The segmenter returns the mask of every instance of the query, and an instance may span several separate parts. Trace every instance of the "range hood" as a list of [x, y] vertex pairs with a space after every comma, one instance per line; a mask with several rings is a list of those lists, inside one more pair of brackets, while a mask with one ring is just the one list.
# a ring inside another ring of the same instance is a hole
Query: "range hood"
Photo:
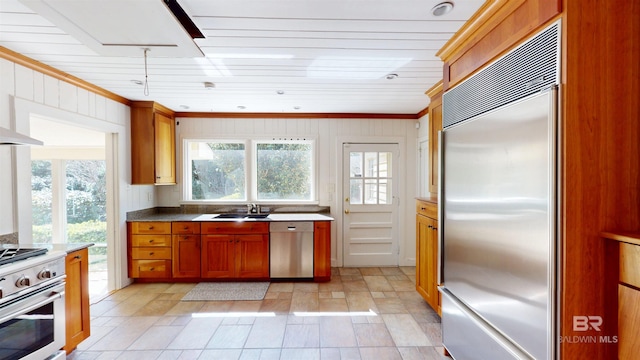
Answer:
[[41, 141], [16, 132], [11, 130], [0, 127], [0, 145], [43, 145], [43, 142]]

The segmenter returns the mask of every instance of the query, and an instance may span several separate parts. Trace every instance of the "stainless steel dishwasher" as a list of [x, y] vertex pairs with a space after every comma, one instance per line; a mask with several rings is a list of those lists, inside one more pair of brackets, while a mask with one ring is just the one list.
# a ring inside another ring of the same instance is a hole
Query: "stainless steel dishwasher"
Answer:
[[314, 253], [313, 232], [314, 226], [313, 222], [270, 222], [270, 278], [313, 278], [313, 257]]

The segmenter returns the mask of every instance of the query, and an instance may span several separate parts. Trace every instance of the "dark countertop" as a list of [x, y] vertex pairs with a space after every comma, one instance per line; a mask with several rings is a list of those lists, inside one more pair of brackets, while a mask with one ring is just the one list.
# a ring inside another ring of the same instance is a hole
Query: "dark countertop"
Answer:
[[82, 243], [54, 244], [40, 243], [26, 244], [22, 243], [18, 245], [21, 247], [31, 247], [46, 248], [52, 251], [63, 251], [68, 254], [72, 252], [84, 249], [94, 245], [94, 243]]

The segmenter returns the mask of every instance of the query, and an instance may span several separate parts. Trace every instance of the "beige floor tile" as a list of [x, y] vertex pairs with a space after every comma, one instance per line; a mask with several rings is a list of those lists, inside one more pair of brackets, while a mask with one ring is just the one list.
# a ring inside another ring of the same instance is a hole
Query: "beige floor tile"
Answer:
[[321, 347], [353, 347], [357, 346], [357, 343], [353, 326], [349, 317], [324, 317], [320, 319], [320, 341]]
[[125, 350], [141, 335], [151, 327], [159, 319], [156, 317], [132, 317], [105, 335], [88, 349], [88, 351], [102, 351]]
[[275, 317], [265, 317], [257, 318], [250, 332], [245, 345], [246, 348], [281, 348], [283, 343], [284, 335], [286, 327], [287, 317], [286, 315], [278, 315]]
[[271, 283], [268, 289], [268, 292], [292, 292], [294, 288], [294, 283], [290, 283], [290, 282], [286, 283], [274, 282], [275, 283]]
[[366, 347], [391, 346], [395, 346], [394, 342], [388, 331], [383, 323], [379, 324], [370, 324], [353, 324], [359, 348], [360, 347]]
[[289, 312], [291, 305], [291, 299], [266, 299], [262, 301], [262, 303], [259, 312], [272, 312], [285, 314]]
[[359, 268], [361, 275], [366, 276], [383, 275], [383, 274], [380, 268], [376, 267], [366, 267], [362, 268]]
[[346, 298], [349, 309], [349, 311], [356, 312], [373, 310], [374, 312], [378, 313], [376, 304], [375, 303], [369, 292], [349, 292], [346, 294]]
[[383, 274], [386, 275], [404, 275], [404, 273], [400, 268], [396, 267], [381, 267], [380, 269]]
[[170, 301], [156, 300], [152, 300], [142, 307], [132, 315], [134, 316], [161, 316], [167, 313], [171, 309], [180, 302], [175, 300]]
[[203, 351], [202, 351], [201, 355], [198, 359], [215, 360], [237, 360], [241, 357], [242, 349], [208, 349]]
[[[440, 319], [415, 290], [415, 267], [369, 267], [363, 268], [332, 268], [332, 280], [324, 283], [296, 282], [273, 282], [263, 301], [226, 301], [188, 302], [179, 300], [196, 284], [192, 283], [159, 283], [147, 284], [135, 283], [106, 297], [91, 307], [92, 323], [92, 335], [68, 356], [69, 360], [121, 359], [154, 360], [234, 359], [251, 360], [301, 359], [344, 360], [394, 359], [451, 360], [442, 355]], [[349, 313], [353, 316], [326, 316], [328, 312]], [[375, 311], [371, 316], [352, 313], [371, 310]], [[228, 316], [230, 312], [247, 313], [248, 316]], [[276, 317], [261, 317], [260, 313], [275, 313]], [[293, 312], [307, 312], [307, 317]]]
[[361, 275], [360, 270], [357, 268], [339, 268], [339, 269], [340, 276], [344, 276], [346, 275], [348, 276], [359, 275], [357, 276]]
[[382, 314], [385, 323], [395, 343], [398, 347], [405, 346], [431, 346], [431, 344], [426, 336], [418, 324], [410, 314]]
[[244, 347], [247, 338], [252, 327], [251, 325], [222, 325], [217, 328], [211, 339], [206, 346], [209, 349], [213, 348], [222, 349], [238, 348], [241, 349]]
[[184, 315], [188, 315], [199, 312], [203, 307], [205, 303], [201, 301], [180, 301], [173, 307], [166, 312], [166, 315], [172, 315], [177, 316]]
[[152, 326], [133, 342], [128, 348], [128, 350], [161, 350], [165, 349], [167, 345], [182, 329], [181, 327], [171, 326]]
[[393, 288], [396, 292], [409, 291], [414, 291], [415, 289], [415, 284], [410, 281], [406, 280], [389, 280], [389, 282], [392, 286]]
[[319, 308], [319, 300], [317, 292], [294, 292], [292, 297], [291, 302], [290, 312], [317, 312]]
[[403, 360], [401, 355], [396, 347], [359, 347], [361, 357], [363, 360], [367, 359], [384, 360]]
[[194, 318], [190, 320], [167, 346], [166, 349], [203, 349], [222, 322], [222, 318]]
[[391, 285], [387, 280], [386, 276], [363, 276], [365, 282], [370, 291], [382, 292], [387, 291], [394, 291], [394, 289]]
[[294, 292], [300, 291], [303, 292], [318, 292], [319, 290], [319, 284], [315, 283], [297, 283], [295, 284], [294, 285]]
[[345, 298], [339, 298], [335, 299], [319, 299], [319, 312], [346, 312], [350, 310], [348, 306]]
[[363, 280], [350, 280], [348, 281], [343, 281], [343, 286], [344, 292], [368, 292], [369, 288], [367, 287], [367, 283]]
[[288, 324], [286, 327], [283, 345], [283, 348], [319, 348], [320, 344], [319, 331], [319, 324]]
[[401, 299], [395, 298], [383, 298], [381, 299], [374, 299], [377, 308], [379, 313], [384, 314], [408, 314], [408, 310], [406, 308], [404, 304]]

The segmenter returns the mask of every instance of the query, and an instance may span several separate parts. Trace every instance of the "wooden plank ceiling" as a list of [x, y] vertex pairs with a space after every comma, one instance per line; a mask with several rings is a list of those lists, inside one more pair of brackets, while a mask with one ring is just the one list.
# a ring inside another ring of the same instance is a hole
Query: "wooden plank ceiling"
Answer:
[[[154, 100], [177, 112], [241, 112], [415, 114], [426, 108], [429, 100], [424, 92], [442, 78], [442, 62], [434, 55], [482, 4], [482, 0], [453, 1], [455, 6], [450, 13], [436, 18], [430, 11], [440, 0], [178, 0], [179, 5], [205, 37], [192, 39], [178, 22], [162, 0], [0, 0], [0, 45], [131, 100]], [[145, 81], [144, 48], [149, 48], [147, 53], [148, 97], [139, 83]], [[214, 83], [213, 88], [205, 89], [205, 82]]]

